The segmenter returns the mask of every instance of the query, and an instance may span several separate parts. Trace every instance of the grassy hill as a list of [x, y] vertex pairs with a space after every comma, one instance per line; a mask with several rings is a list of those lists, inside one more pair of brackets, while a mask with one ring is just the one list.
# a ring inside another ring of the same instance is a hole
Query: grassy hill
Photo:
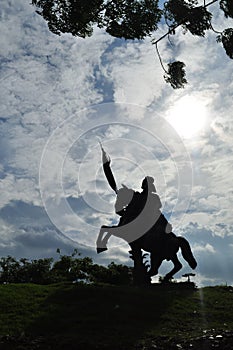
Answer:
[[155, 285], [149, 288], [121, 287], [106, 285], [82, 285], [66, 283], [44, 286], [29, 284], [14, 284], [0, 285], [0, 349], [28, 349], [32, 350], [37, 349], [70, 349], [166, 349], [210, 349], [201, 345], [211, 340], [217, 344], [215, 348], [223, 349], [223, 342], [226, 350], [231, 339], [233, 328], [233, 288], [224, 286], [195, 289], [181, 288], [181, 284], [172, 284], [167, 286]]

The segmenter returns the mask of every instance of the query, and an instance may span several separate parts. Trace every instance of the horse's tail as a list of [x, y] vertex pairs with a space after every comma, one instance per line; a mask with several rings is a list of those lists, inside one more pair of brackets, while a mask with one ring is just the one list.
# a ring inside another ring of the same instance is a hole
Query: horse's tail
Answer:
[[188, 262], [189, 266], [193, 269], [195, 269], [197, 265], [197, 263], [195, 259], [191, 250], [191, 248], [189, 242], [183, 237], [177, 237], [181, 250], [182, 255], [184, 259]]

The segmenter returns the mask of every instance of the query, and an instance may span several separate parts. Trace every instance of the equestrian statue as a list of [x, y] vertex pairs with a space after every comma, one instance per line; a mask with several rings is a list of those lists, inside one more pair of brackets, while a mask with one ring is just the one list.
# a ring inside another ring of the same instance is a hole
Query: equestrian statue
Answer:
[[[163, 260], [172, 261], [174, 267], [165, 276], [163, 280], [165, 282], [171, 281], [172, 277], [183, 267], [177, 256], [178, 252], [180, 248], [183, 257], [192, 269], [196, 269], [197, 263], [193, 255], [188, 241], [183, 237], [175, 235], [172, 231], [172, 226], [167, 220], [161, 211], [162, 204], [156, 190], [153, 177], [147, 176], [143, 179], [141, 187], [143, 192], [138, 192], [131, 189], [124, 185], [118, 190], [110, 166], [111, 161], [101, 144], [103, 165], [104, 172], [109, 184], [116, 194], [115, 211], [120, 217], [118, 225], [112, 226], [102, 225], [96, 242], [97, 248], [97, 254], [107, 250], [107, 242], [112, 235], [121, 238], [127, 242], [131, 248], [130, 253], [134, 262], [133, 277], [134, 284], [139, 285], [146, 285], [151, 283], [151, 277], [158, 274], [158, 270]], [[143, 251], [150, 253], [150, 269], [144, 262], [144, 256]]]

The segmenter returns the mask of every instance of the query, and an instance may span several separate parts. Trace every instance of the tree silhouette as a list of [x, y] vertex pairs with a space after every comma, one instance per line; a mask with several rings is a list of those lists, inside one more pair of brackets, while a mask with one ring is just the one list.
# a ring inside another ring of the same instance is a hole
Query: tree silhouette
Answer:
[[29, 283], [46, 284], [51, 282], [50, 274], [51, 266], [53, 259], [51, 258], [47, 258], [29, 261], [27, 258], [21, 258], [18, 262], [14, 257], [8, 256], [0, 258], [0, 283]]
[[214, 15], [210, 11], [211, 5], [215, 3], [219, 3], [219, 9], [224, 12], [226, 18], [233, 18], [233, 0], [212, 0], [207, 3], [206, 0], [200, 5], [198, 0], [166, 0], [161, 8], [158, 0], [115, 0], [111, 1], [105, 0], [32, 0], [32, 4], [37, 7], [37, 13], [41, 15], [47, 21], [50, 31], [58, 35], [62, 33], [70, 33], [74, 36], [78, 36], [84, 38], [92, 35], [94, 26], [102, 28], [112, 36], [118, 38], [143, 40], [145, 38], [152, 35], [157, 29], [159, 24], [163, 25], [167, 24], [167, 32], [157, 40], [153, 39], [151, 41], [155, 47], [162, 67], [164, 71], [164, 77], [166, 82], [171, 84], [174, 89], [183, 88], [187, 82], [185, 75], [185, 63], [178, 61], [172, 61], [167, 64], [167, 69], [164, 65], [158, 49], [158, 43], [162, 40], [166, 38], [170, 40], [171, 35], [174, 36], [178, 27], [182, 27], [184, 32], [189, 32], [193, 35], [204, 37], [206, 32], [210, 30], [218, 34], [217, 38], [217, 42], [221, 42], [228, 56], [233, 59], [233, 28], [226, 28], [219, 32], [214, 29], [211, 21]]
[[46, 258], [30, 261], [26, 258], [22, 258], [18, 260], [11, 256], [3, 257], [0, 258], [0, 284], [7, 283], [24, 283], [47, 284], [63, 282], [103, 283], [118, 285], [128, 285], [132, 283], [132, 268], [125, 265], [112, 263], [107, 266], [105, 266], [94, 264], [90, 257], [81, 257], [76, 248], [71, 255], [62, 255], [60, 249], [56, 249], [59, 255], [59, 259], [54, 262], [53, 258]]

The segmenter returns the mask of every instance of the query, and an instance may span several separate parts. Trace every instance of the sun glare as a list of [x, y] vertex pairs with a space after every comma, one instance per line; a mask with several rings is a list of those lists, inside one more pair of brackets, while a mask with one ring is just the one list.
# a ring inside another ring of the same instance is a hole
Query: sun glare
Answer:
[[206, 107], [204, 103], [195, 97], [189, 96], [184, 96], [178, 101], [174, 105], [169, 111], [168, 120], [169, 122], [179, 134], [182, 138], [191, 138], [199, 135], [204, 129], [206, 121]]

